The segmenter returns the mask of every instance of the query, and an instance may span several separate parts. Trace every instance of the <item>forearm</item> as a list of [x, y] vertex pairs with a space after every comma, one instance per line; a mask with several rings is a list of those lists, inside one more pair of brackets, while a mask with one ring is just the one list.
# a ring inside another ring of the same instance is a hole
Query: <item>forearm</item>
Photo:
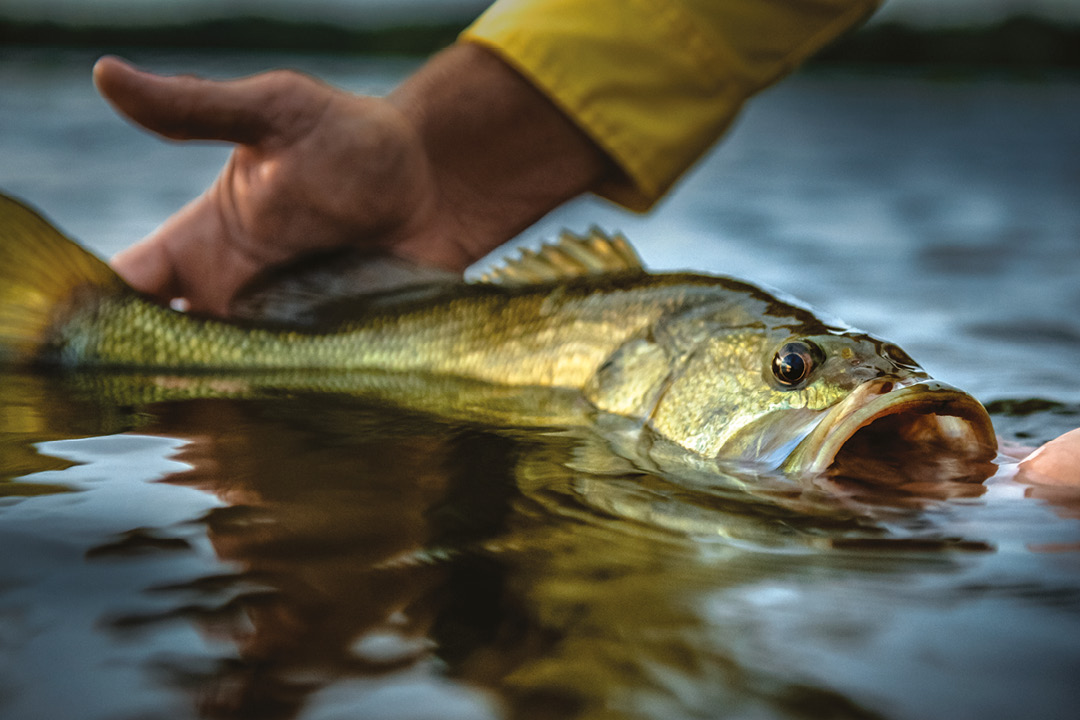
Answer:
[[466, 266], [515, 235], [560, 204], [595, 187], [614, 170], [606, 155], [548, 98], [501, 60], [476, 45], [461, 43], [439, 53], [387, 97], [415, 127], [430, 159], [436, 187], [436, 214], [450, 219], [458, 234], [449, 238], [445, 257], [428, 259], [449, 267]]

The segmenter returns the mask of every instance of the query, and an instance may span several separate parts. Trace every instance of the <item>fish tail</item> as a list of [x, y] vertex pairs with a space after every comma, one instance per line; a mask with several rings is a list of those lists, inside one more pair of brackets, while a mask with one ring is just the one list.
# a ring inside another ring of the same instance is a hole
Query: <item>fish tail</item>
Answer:
[[0, 364], [29, 364], [45, 351], [75, 307], [105, 296], [128, 291], [128, 287], [109, 266], [62, 234], [39, 214], [16, 200], [0, 193]]

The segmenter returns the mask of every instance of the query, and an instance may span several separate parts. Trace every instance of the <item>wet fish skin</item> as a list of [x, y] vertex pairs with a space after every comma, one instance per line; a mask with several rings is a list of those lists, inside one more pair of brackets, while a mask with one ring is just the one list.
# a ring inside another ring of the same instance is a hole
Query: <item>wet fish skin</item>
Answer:
[[[886, 361], [879, 352], [879, 341], [855, 333], [833, 336], [797, 311], [770, 316], [758, 312], [752, 290], [729, 281], [690, 275], [651, 276], [640, 272], [524, 289], [505, 289], [490, 285], [462, 286], [438, 302], [357, 312], [356, 319], [321, 332], [278, 330], [192, 318], [128, 295], [80, 307], [61, 328], [53, 352], [64, 367], [156, 368], [169, 371], [214, 370], [394, 371], [463, 377], [507, 385], [581, 389], [596, 409], [648, 422], [653, 430], [704, 456], [758, 456], [775, 444], [766, 437], [792, 430], [791, 420], [811, 420], [813, 412], [828, 408], [865, 379], [883, 374], [924, 376]], [[802, 390], [780, 390], [765, 377], [773, 353], [794, 335], [823, 346], [845, 344], [859, 365], [840, 369]], [[752, 440], [745, 440], [750, 427], [757, 429]]]
[[[822, 322], [807, 310], [733, 279], [685, 273], [650, 274], [605, 239], [591, 238], [603, 272], [593, 275], [587, 244], [571, 242], [495, 271], [488, 282], [447, 285], [434, 294], [407, 291], [366, 298], [338, 311], [339, 320], [321, 327], [293, 327], [202, 318], [160, 307], [129, 289], [108, 267], [62, 235], [37, 214], [12, 199], [0, 198], [0, 361], [75, 368], [151, 369], [172, 372], [296, 371], [308, 374], [358, 372], [423, 373], [511, 386], [577, 389], [597, 410], [637, 420], [659, 436], [706, 457], [753, 460], [771, 456], [805, 435], [822, 414], [866, 381], [883, 376], [908, 386], [928, 376], [898, 348], [868, 335]], [[778, 381], [773, 369], [778, 350], [793, 341], [812, 349], [819, 356], [805, 381], [789, 387]]]

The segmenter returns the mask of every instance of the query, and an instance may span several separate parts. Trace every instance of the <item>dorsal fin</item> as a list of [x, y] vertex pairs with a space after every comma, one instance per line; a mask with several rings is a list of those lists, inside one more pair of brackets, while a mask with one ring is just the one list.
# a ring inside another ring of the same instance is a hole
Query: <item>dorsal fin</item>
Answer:
[[564, 231], [555, 243], [543, 245], [537, 252], [522, 247], [518, 256], [504, 261], [502, 265], [494, 267], [481, 276], [480, 282], [512, 286], [547, 283], [576, 277], [630, 271], [643, 269], [640, 259], [622, 234], [610, 236], [593, 226], [585, 237]]

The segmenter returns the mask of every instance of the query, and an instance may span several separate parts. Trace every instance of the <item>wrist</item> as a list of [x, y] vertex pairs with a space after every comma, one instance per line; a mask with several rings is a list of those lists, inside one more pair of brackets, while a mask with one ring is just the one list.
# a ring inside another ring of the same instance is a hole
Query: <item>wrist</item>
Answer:
[[479, 46], [461, 43], [438, 54], [386, 98], [412, 123], [429, 160], [434, 183], [435, 231], [445, 235], [441, 241], [451, 243], [458, 259], [439, 263], [466, 266], [514, 236], [560, 204], [595, 187], [611, 170], [610, 160], [554, 103], [503, 61]]

